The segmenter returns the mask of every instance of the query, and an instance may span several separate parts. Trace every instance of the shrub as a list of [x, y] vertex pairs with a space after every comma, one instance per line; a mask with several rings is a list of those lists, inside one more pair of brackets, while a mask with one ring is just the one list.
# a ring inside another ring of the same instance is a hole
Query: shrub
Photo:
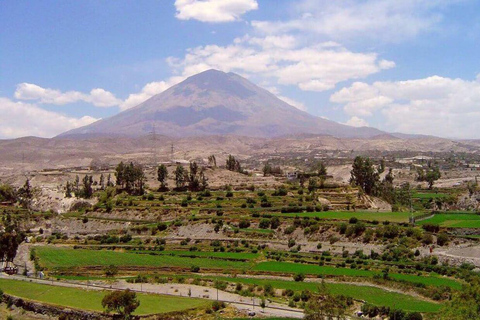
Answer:
[[200, 271], [200, 267], [195, 265], [193, 265], [194, 266], [191, 266], [190, 270], [192, 271], [190, 272], [198, 273]]
[[239, 223], [239, 228], [244, 229], [248, 228], [249, 226], [250, 228], [250, 222], [248, 220], [244, 219], [242, 219]]
[[437, 244], [440, 246], [444, 246], [444, 245], [448, 244], [449, 240], [449, 236], [445, 233], [440, 233], [437, 237]]
[[293, 277], [294, 281], [299, 282], [303, 282], [305, 279], [305, 275], [303, 273], [299, 273], [297, 274]]

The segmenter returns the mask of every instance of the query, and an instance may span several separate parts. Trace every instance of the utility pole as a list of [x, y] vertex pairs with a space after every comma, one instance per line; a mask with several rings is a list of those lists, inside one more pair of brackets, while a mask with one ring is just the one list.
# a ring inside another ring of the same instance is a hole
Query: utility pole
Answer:
[[156, 166], [158, 162], [157, 159], [156, 142], [156, 138], [155, 123], [153, 123], [152, 126], [152, 151], [154, 166]]

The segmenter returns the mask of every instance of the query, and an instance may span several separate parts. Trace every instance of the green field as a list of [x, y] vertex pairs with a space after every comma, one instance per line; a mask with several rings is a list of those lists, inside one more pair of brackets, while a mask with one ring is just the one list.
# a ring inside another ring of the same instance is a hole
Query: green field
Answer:
[[[360, 211], [356, 212], [348, 211], [328, 211], [324, 212], [313, 212], [293, 213], [289, 213], [273, 214], [281, 217], [303, 217], [316, 218], [328, 220], [348, 220], [353, 217], [366, 221], [385, 221], [396, 222], [400, 223], [409, 221], [410, 213], [408, 212], [370, 212]], [[418, 215], [422, 213], [417, 213], [414, 215]]]
[[[0, 279], [0, 288], [4, 293], [19, 297], [24, 299], [36, 301], [54, 305], [78, 309], [103, 312], [101, 302], [106, 293], [103, 291], [61, 287], [13, 280]], [[134, 314], [141, 315], [163, 313], [192, 309], [207, 305], [207, 301], [199, 299], [187, 298], [169, 296], [142, 294], [137, 294], [141, 304]]]
[[246, 262], [203, 258], [202, 257], [194, 258], [175, 256], [157, 255], [101, 250], [91, 250], [49, 247], [37, 247], [35, 250], [40, 259], [39, 261], [40, 265], [49, 269], [62, 268], [69, 268], [91, 266], [102, 266], [115, 265], [121, 267], [181, 267], [188, 268], [192, 266], [197, 266], [201, 268], [238, 269], [249, 268], [250, 264]]
[[[256, 265], [253, 269], [259, 271], [294, 273], [299, 273], [315, 275], [345, 276], [354, 277], [372, 277], [375, 275], [380, 275], [381, 273], [377, 271], [363, 270], [344, 268], [338, 268], [330, 266], [323, 266], [304, 264], [299, 264], [283, 262], [268, 261], [270, 262], [262, 262]], [[410, 275], [404, 274], [390, 274], [390, 277], [396, 280], [401, 280], [413, 283], [418, 283], [431, 286], [446, 286], [457, 290], [461, 289], [461, 283], [451, 279], [439, 277]]]
[[[342, 276], [371, 278], [375, 275], [380, 275], [380, 271], [375, 271], [344, 268], [337, 268], [333, 266], [323, 266], [285, 262], [268, 261], [259, 263], [227, 260], [211, 259], [201, 257], [193, 258], [171, 255], [156, 255], [100, 250], [92, 250], [46, 247], [39, 247], [35, 249], [40, 260], [40, 265], [52, 270], [78, 267], [115, 265], [119, 267], [178, 267], [189, 268], [194, 265], [203, 268], [214, 268], [228, 270], [250, 270], [268, 272], [288, 273], [292, 274], [301, 273], [312, 275]], [[397, 274], [390, 274], [393, 279], [436, 286], [447, 286], [453, 289], [460, 289], [462, 284], [452, 279], [438, 277]], [[258, 257], [258, 254], [242, 253], [226, 253], [217, 252], [218, 257], [228, 257], [238, 255], [243, 258], [248, 258]], [[207, 256], [209, 252], [191, 252]], [[180, 251], [180, 254], [191, 253], [184, 251]]]
[[[337, 295], [344, 295], [356, 299], [365, 301], [378, 306], [386, 306], [412, 312], [439, 312], [441, 305], [416, 298], [408, 295], [386, 291], [380, 288], [365, 286], [359, 286], [350, 284], [334, 283], [325, 283], [329, 293]], [[269, 284], [278, 289], [290, 289], [295, 291], [308, 290], [314, 292], [318, 290], [320, 283], [285, 281], [281, 280], [236, 278], [219, 278], [215, 277], [214, 279], [222, 280], [237, 283], [262, 285]]]
[[258, 258], [259, 254], [254, 253], [242, 252], [236, 253], [238, 252], [223, 252], [201, 251], [162, 251], [157, 254], [164, 255], [168, 255], [186, 257], [212, 257], [221, 259], [242, 260], [252, 260]]
[[428, 224], [432, 224], [450, 228], [480, 228], [480, 215], [475, 214], [461, 213], [448, 213], [444, 214], [435, 214], [434, 217], [418, 222], [419, 225]]

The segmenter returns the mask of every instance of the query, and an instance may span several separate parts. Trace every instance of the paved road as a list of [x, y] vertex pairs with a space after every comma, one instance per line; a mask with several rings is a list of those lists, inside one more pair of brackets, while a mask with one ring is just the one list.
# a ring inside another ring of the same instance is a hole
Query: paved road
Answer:
[[35, 278], [28, 278], [23, 276], [15, 275], [10, 276], [5, 274], [0, 274], [0, 278], [33, 282], [37, 283], [64, 287], [68, 287], [95, 290], [119, 290], [130, 289], [137, 292], [171, 295], [177, 296], [201, 298], [211, 300], [220, 300], [235, 306], [238, 310], [253, 311], [268, 316], [298, 318], [303, 318], [304, 315], [303, 310], [292, 308], [276, 303], [267, 301], [267, 306], [262, 310], [259, 306], [261, 300], [257, 298], [245, 297], [232, 293], [208, 287], [185, 284], [132, 284], [122, 280], [108, 285], [99, 281], [91, 281], [87, 284], [76, 282], [71, 282], [51, 280], [43, 280]]

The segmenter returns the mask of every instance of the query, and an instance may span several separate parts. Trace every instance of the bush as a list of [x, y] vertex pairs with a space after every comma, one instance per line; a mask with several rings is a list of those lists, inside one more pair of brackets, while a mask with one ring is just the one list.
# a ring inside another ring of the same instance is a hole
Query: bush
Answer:
[[198, 273], [200, 271], [200, 267], [195, 265], [193, 265], [194, 266], [191, 266], [190, 270], [192, 271], [190, 272]]
[[264, 229], [265, 229], [269, 228], [270, 224], [270, 219], [267, 219], [265, 218], [261, 220], [259, 224], [259, 228]]
[[109, 277], [114, 277], [118, 272], [118, 267], [114, 265], [110, 265], [106, 267], [105, 266], [104, 271], [106, 276]]
[[305, 275], [303, 273], [299, 273], [297, 274], [293, 277], [294, 281], [299, 282], [303, 282], [305, 279]]
[[449, 236], [445, 233], [440, 233], [437, 237], [437, 244], [440, 246], [444, 246], [444, 245], [448, 244], [449, 240]]
[[239, 223], [239, 228], [241, 229], [245, 229], [250, 227], [250, 222], [248, 220], [242, 219]]
[[358, 222], [358, 218], [354, 217], [352, 217], [349, 219], [349, 223], [352, 224], [356, 224]]

